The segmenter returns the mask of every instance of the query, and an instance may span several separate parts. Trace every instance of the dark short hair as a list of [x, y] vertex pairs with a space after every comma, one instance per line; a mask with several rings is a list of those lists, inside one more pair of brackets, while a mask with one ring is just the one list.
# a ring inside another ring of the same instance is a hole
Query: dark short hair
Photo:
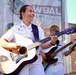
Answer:
[[29, 5], [25, 5], [21, 7], [20, 12], [20, 18], [22, 21], [22, 14], [21, 13], [26, 11], [27, 7], [27, 6], [31, 6]]
[[49, 28], [54, 30], [55, 30], [55, 29], [59, 31], [60, 31], [59, 26], [55, 25], [53, 25]]

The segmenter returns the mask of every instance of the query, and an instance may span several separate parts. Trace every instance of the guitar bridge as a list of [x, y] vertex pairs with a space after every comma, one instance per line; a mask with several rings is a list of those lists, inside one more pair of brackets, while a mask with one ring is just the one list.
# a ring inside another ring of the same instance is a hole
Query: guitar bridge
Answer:
[[16, 63], [17, 63], [22, 59], [28, 57], [28, 54], [27, 53], [23, 55], [19, 54], [16, 56]]

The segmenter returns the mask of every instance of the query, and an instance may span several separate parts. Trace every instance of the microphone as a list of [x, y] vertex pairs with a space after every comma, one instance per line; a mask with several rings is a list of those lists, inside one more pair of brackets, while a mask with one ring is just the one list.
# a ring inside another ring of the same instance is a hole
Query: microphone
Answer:
[[76, 43], [71, 47], [72, 51], [76, 50], [75, 49]]

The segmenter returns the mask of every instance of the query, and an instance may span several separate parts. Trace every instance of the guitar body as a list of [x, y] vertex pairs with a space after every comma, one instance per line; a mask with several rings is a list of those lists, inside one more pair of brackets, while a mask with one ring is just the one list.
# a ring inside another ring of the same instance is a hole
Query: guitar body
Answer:
[[58, 47], [59, 43], [59, 40], [56, 41], [56, 46], [51, 49], [50, 48], [46, 54], [45, 52], [46, 57], [45, 62], [48, 63], [52, 64], [58, 61], [58, 59], [57, 58], [53, 59], [55, 58], [51, 56], [55, 51]]
[[48, 66], [58, 61], [58, 58], [55, 58], [51, 56], [54, 52], [54, 50], [52, 49], [50, 50], [46, 53], [45, 52], [46, 58], [45, 60], [44, 58], [44, 72], [46, 70]]
[[45, 63], [48, 63], [52, 64], [58, 61], [58, 59], [51, 56], [51, 54], [55, 53], [53, 52], [55, 51], [51, 50], [47, 53], [45, 53], [46, 57], [45, 61], [44, 59]]
[[[27, 52], [27, 53], [23, 55], [15, 54], [13, 53], [14, 61], [13, 58], [12, 59], [11, 54], [12, 52], [8, 51], [1, 47], [0, 48], [0, 71], [5, 74], [11, 74], [12, 72], [13, 75], [17, 75], [25, 65], [35, 62], [37, 58], [36, 52], [35, 48], [34, 48], [30, 50], [27, 49]], [[16, 35], [17, 37], [16, 43], [20, 44], [21, 45], [26, 47], [27, 48], [27, 46], [28, 46], [34, 42], [31, 40], [32, 39], [22, 37], [18, 35]]]

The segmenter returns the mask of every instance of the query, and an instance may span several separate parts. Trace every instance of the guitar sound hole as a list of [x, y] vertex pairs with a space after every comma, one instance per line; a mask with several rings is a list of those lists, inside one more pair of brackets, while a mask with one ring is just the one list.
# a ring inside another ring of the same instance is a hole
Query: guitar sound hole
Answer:
[[23, 47], [20, 48], [19, 51], [20, 54], [25, 54], [27, 52], [27, 48], [23, 46]]

